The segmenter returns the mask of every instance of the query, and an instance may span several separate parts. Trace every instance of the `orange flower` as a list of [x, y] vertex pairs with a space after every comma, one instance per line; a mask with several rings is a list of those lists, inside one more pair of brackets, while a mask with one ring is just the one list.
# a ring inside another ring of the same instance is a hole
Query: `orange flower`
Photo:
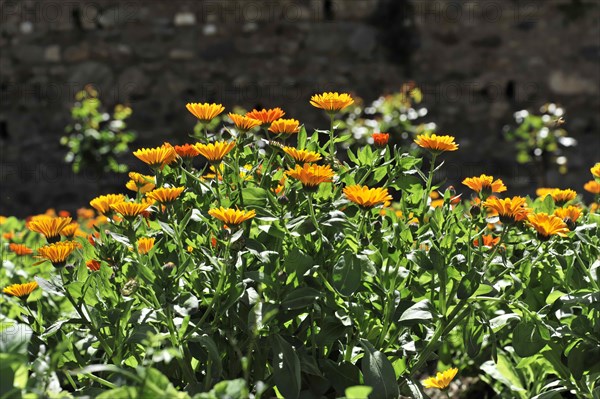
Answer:
[[372, 136], [374, 143], [377, 147], [382, 147], [382, 148], [386, 146], [389, 140], [390, 135], [387, 133], [373, 133]]
[[80, 208], [78, 209], [77, 210], [77, 214], [79, 219], [91, 219], [95, 217], [95, 212], [93, 209], [85, 208]]
[[600, 162], [599, 162], [594, 165], [594, 166], [590, 168], [590, 171], [595, 178], [600, 178]]
[[283, 146], [283, 151], [290, 156], [297, 162], [302, 162], [304, 163], [309, 162], [313, 162], [317, 161], [321, 159], [321, 155], [316, 152], [304, 150], [300, 150], [293, 147]]
[[14, 238], [14, 233], [12, 232], [5, 232], [7, 233], [3, 233], [2, 236], [5, 240], [10, 241]]
[[473, 190], [478, 193], [483, 193], [484, 196], [487, 196], [493, 193], [499, 193], [508, 190], [500, 178], [494, 181], [494, 177], [483, 174], [478, 177], [474, 177], [463, 179], [462, 183]]
[[268, 130], [275, 134], [291, 134], [298, 133], [300, 129], [299, 126], [299, 121], [295, 119], [279, 119], [273, 122], [272, 122]]
[[570, 230], [574, 230], [575, 224], [579, 218], [581, 214], [581, 209], [577, 207], [573, 206], [569, 206], [565, 208], [558, 208], [554, 210], [554, 215], [562, 219], [569, 228]]
[[210, 215], [221, 221], [227, 225], [236, 226], [242, 223], [247, 220], [254, 218], [256, 214], [254, 210], [247, 211], [243, 210], [228, 208], [221, 207], [208, 210], [209, 215]]
[[162, 204], [168, 204], [172, 202], [179, 197], [179, 196], [183, 191], [185, 187], [163, 188], [159, 188], [147, 193], [146, 197], [150, 198]]
[[126, 187], [131, 190], [136, 192], [145, 193], [154, 189], [155, 187], [155, 179], [153, 176], [145, 175], [135, 172], [129, 172], [129, 176], [131, 180], [126, 183]]
[[286, 173], [287, 175], [300, 181], [305, 189], [312, 190], [316, 190], [319, 184], [333, 181], [334, 173], [329, 165], [324, 166], [306, 163], [301, 167], [297, 164], [294, 169], [289, 169]]
[[100, 236], [99, 232], [95, 232], [92, 234], [88, 234], [87, 237], [88, 242], [93, 246], [96, 246], [96, 241], [99, 240]]
[[36, 257], [46, 260], [50, 261], [55, 267], [62, 267], [66, 262], [66, 260], [72, 252], [76, 249], [81, 247], [81, 244], [73, 241], [64, 241], [46, 245], [38, 249], [38, 254]]
[[133, 202], [124, 201], [109, 205], [111, 209], [115, 211], [119, 214], [126, 218], [131, 219], [136, 217], [146, 211], [151, 204], [145, 202], [139, 203]]
[[60, 241], [60, 234], [63, 229], [73, 220], [69, 217], [65, 218], [61, 217], [55, 217], [49, 216], [42, 215], [33, 217], [27, 225], [29, 230], [43, 234], [48, 242]]
[[559, 217], [553, 215], [549, 215], [545, 213], [538, 213], [536, 214], [532, 214], [528, 216], [528, 221], [537, 232], [539, 240], [547, 240], [553, 235], [565, 236], [570, 231], [564, 221]]
[[61, 231], [61, 235], [62, 235], [69, 239], [73, 238], [76, 234], [81, 235], [82, 233], [79, 224], [76, 222], [74, 222], [69, 224]]
[[203, 122], [208, 122], [223, 112], [225, 108], [224, 108], [222, 104], [210, 103], [187, 103], [186, 108], [197, 118]]
[[354, 185], [344, 187], [343, 191], [346, 197], [352, 202], [363, 208], [371, 208], [375, 206], [392, 200], [392, 196], [388, 192], [387, 188], [370, 188], [366, 186]]
[[437, 154], [441, 153], [445, 151], [454, 151], [458, 149], [458, 145], [454, 142], [455, 138], [449, 135], [439, 136], [435, 134], [431, 134], [430, 136], [424, 135], [418, 135], [415, 141], [416, 144], [421, 147], [429, 150], [433, 153]]
[[251, 111], [246, 113], [246, 117], [260, 121], [262, 125], [266, 125], [271, 123], [283, 117], [285, 113], [281, 108], [277, 107], [272, 109], [266, 109], [258, 110], [254, 109]]
[[143, 237], [143, 238], [138, 239], [137, 243], [138, 251], [141, 254], [147, 254], [153, 247], [155, 242], [155, 238], [154, 237], [150, 238]]
[[38, 286], [37, 282], [33, 281], [28, 283], [22, 284], [14, 284], [4, 288], [3, 293], [25, 299], [35, 290]]
[[329, 113], [333, 113], [339, 111], [348, 106], [352, 105], [354, 102], [353, 98], [347, 93], [329, 92], [325, 92], [321, 94], [316, 94], [311, 97], [310, 104], [317, 108], [323, 109]]
[[197, 143], [195, 145], [200, 154], [201, 154], [211, 163], [220, 163], [223, 159], [235, 146], [235, 141], [230, 142], [222, 141], [218, 141], [216, 142], [207, 144]]
[[176, 152], [181, 158], [189, 160], [199, 155], [200, 153], [197, 149], [195, 145], [187, 143], [181, 146], [177, 145], [174, 148]]
[[553, 191], [557, 189], [553, 188], [541, 187], [543, 188], [537, 188], [536, 190], [536, 194], [538, 197], [543, 199]]
[[132, 154], [142, 161], [147, 164], [152, 168], [158, 168], [162, 169], [166, 165], [170, 164], [177, 158], [177, 154], [174, 148], [168, 143], [164, 143], [161, 147], [151, 148], [142, 148], [137, 150]]
[[110, 214], [112, 212], [111, 205], [116, 203], [123, 202], [126, 198], [121, 194], [109, 194], [105, 195], [99, 196], [90, 201], [90, 205], [95, 209], [102, 215]]
[[484, 206], [489, 210], [493, 211], [498, 214], [501, 222], [504, 223], [508, 223], [524, 221], [527, 217], [530, 211], [526, 205], [526, 198], [516, 196], [512, 198], [499, 199], [495, 197], [490, 197], [484, 202]]
[[101, 266], [101, 263], [97, 260], [91, 259], [93, 260], [88, 260], [86, 263], [86, 267], [91, 271], [99, 271]]
[[568, 189], [553, 189], [549, 194], [557, 205], [561, 206], [575, 198], [577, 194], [574, 190]]
[[249, 131], [253, 128], [261, 125], [261, 121], [256, 119], [251, 118], [247, 116], [240, 115], [229, 113], [228, 115], [238, 129], [243, 132]]
[[[499, 242], [500, 241], [500, 237], [495, 237], [492, 235], [482, 235], [483, 245], [485, 247], [492, 247], [496, 246]], [[472, 244], [477, 247], [479, 246], [479, 239], [475, 239]]]
[[9, 245], [9, 249], [13, 252], [19, 256], [23, 256], [32, 254], [33, 250], [23, 244], [10, 243]]
[[587, 191], [593, 194], [600, 194], [600, 184], [598, 181], [592, 180], [585, 183], [584, 188]]

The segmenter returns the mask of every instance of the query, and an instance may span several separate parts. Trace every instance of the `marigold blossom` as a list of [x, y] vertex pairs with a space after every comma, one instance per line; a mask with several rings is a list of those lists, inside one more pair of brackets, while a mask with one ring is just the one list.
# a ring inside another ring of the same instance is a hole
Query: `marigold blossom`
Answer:
[[530, 211], [526, 204], [526, 199], [522, 197], [516, 196], [512, 198], [499, 199], [495, 197], [490, 197], [484, 202], [484, 206], [498, 215], [502, 223], [520, 222], [526, 220]]
[[61, 267], [65, 265], [66, 260], [72, 252], [76, 249], [81, 247], [81, 244], [73, 241], [62, 241], [55, 243], [46, 245], [38, 249], [36, 257], [45, 260], [49, 261], [56, 267]]
[[123, 202], [126, 198], [121, 194], [110, 194], [106, 195], [102, 195], [95, 198], [90, 201], [90, 205], [97, 211], [101, 214], [104, 215], [112, 213], [111, 205], [116, 203]]
[[424, 388], [436, 388], [442, 390], [446, 389], [449, 385], [452, 380], [456, 375], [459, 369], [456, 368], [451, 368], [443, 372], [438, 372], [436, 376], [430, 377], [423, 381]]
[[251, 111], [246, 113], [246, 117], [260, 121], [262, 125], [266, 125], [271, 123], [283, 117], [285, 113], [281, 108], [277, 107], [272, 109], [264, 109], [260, 110], [254, 109]]
[[174, 148], [178, 156], [182, 158], [183, 159], [189, 160], [199, 155], [200, 153], [196, 147], [196, 146], [192, 144], [186, 143], [187, 144], [179, 145], [175, 145]]
[[60, 238], [60, 234], [67, 225], [71, 223], [72, 219], [69, 217], [64, 218], [62, 217], [56, 217], [41, 215], [32, 218], [28, 224], [27, 222], [27, 226], [29, 230], [43, 234], [48, 241], [58, 241]]
[[99, 271], [101, 266], [101, 263], [97, 260], [91, 259], [86, 262], [86, 267], [91, 271]]
[[305, 189], [313, 190], [317, 188], [320, 183], [333, 182], [334, 172], [329, 165], [324, 166], [306, 163], [302, 167], [296, 164], [294, 169], [289, 169], [286, 173], [287, 176], [292, 177], [300, 181]]
[[590, 171], [595, 178], [600, 178], [600, 162], [597, 162], [594, 166], [590, 168]]
[[126, 218], [134, 218], [139, 215], [146, 211], [151, 204], [144, 202], [140, 203], [125, 201], [124, 201], [113, 204], [110, 205], [111, 209]]
[[[482, 235], [481, 238], [484, 247], [492, 247], [496, 246], [499, 242], [500, 241], [500, 237], [495, 237], [492, 235]], [[480, 245], [480, 239], [476, 239], [472, 242], [474, 246], [479, 247]]]
[[86, 208], [82, 208], [84, 207], [77, 209], [77, 215], [79, 219], [92, 219], [96, 216], [95, 213], [94, 209]]
[[61, 234], [63, 236], [69, 239], [73, 238], [76, 234], [78, 235], [82, 235], [82, 231], [81, 231], [79, 223], [75, 222], [74, 222], [67, 225], [62, 229]]
[[383, 148], [384, 147], [388, 144], [389, 139], [390, 135], [387, 133], [373, 133], [372, 136], [375, 146]]
[[33, 250], [25, 245], [24, 244], [10, 243], [9, 245], [9, 249], [14, 253], [19, 256], [23, 256], [32, 254]]
[[147, 254], [154, 246], [155, 242], [155, 238], [153, 237], [150, 238], [144, 237], [137, 240], [138, 253], [142, 254]]
[[172, 202], [179, 197], [185, 188], [186, 187], [176, 187], [170, 188], [162, 187], [147, 193], [146, 197], [150, 198], [162, 204], [168, 204]]
[[498, 193], [506, 191], [507, 189], [501, 179], [493, 180], [495, 179], [491, 176], [483, 174], [478, 177], [472, 177], [464, 179], [462, 183], [471, 189], [478, 193], [482, 193], [486, 196], [492, 193]]
[[300, 150], [293, 147], [284, 146], [282, 149], [285, 153], [292, 157], [296, 162], [307, 163], [313, 162], [317, 161], [321, 159], [321, 155], [316, 152], [304, 150]]
[[600, 194], [600, 184], [598, 181], [594, 180], [591, 180], [584, 184], [584, 190], [585, 190], [593, 194]]
[[568, 189], [553, 189], [549, 194], [557, 205], [561, 206], [575, 198], [577, 194], [574, 190]]
[[207, 144], [197, 143], [195, 145], [200, 154], [204, 156], [210, 163], [220, 163], [223, 159], [235, 146], [235, 141], [228, 142], [224, 141], [218, 141], [216, 142]]
[[186, 108], [197, 118], [204, 123], [208, 122], [223, 112], [225, 109], [222, 104], [210, 103], [187, 103]]
[[354, 102], [353, 98], [347, 93], [329, 92], [323, 92], [325, 93], [317, 94], [313, 95], [310, 100], [310, 104], [317, 108], [319, 108], [331, 113], [339, 111], [353, 104]]
[[431, 134], [430, 136], [426, 135], [418, 135], [414, 141], [417, 145], [421, 147], [429, 150], [433, 153], [438, 154], [447, 151], [454, 151], [458, 149], [458, 144], [455, 143], [455, 137], [447, 135], [440, 136], [442, 135]]
[[295, 119], [278, 119], [273, 121], [270, 126], [268, 130], [275, 134], [293, 134], [298, 133], [300, 129], [299, 126], [299, 121]]
[[158, 168], [162, 169], [166, 165], [172, 163], [177, 158], [177, 154], [174, 148], [168, 143], [164, 143], [162, 146], [154, 148], [142, 148], [137, 150], [133, 152], [134, 157], [135, 156], [143, 162], [147, 164], [152, 168]]
[[352, 202], [363, 208], [371, 208], [377, 205], [382, 204], [393, 199], [389, 193], [387, 188], [370, 188], [366, 186], [356, 185], [345, 186], [343, 190], [346, 197]]
[[538, 233], [538, 237], [542, 240], [547, 240], [553, 235], [565, 236], [569, 231], [568, 227], [564, 221], [559, 217], [545, 213], [536, 213], [528, 216], [528, 220], [531, 225]]
[[238, 129], [243, 132], [246, 132], [262, 124], [260, 120], [254, 119], [247, 116], [234, 114], [230, 112], [228, 115], [236, 127]]
[[37, 282], [33, 281], [28, 283], [22, 284], [13, 284], [4, 288], [3, 293], [13, 296], [26, 299], [38, 286]]
[[221, 207], [219, 208], [214, 208], [209, 210], [208, 213], [212, 216], [226, 224], [232, 226], [236, 226], [242, 223], [247, 220], [254, 218], [256, 214], [254, 210], [247, 211], [243, 210], [228, 208]]

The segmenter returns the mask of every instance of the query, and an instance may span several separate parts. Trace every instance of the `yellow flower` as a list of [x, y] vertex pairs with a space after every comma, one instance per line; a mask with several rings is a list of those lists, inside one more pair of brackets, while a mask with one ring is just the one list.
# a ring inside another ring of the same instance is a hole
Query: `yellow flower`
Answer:
[[159, 188], [147, 193], [146, 197], [150, 198], [162, 204], [167, 204], [172, 202], [179, 197], [179, 196], [183, 191], [185, 187], [163, 188]]
[[599, 162], [594, 165], [594, 166], [590, 168], [590, 171], [595, 178], [600, 178], [600, 162]]
[[561, 206], [575, 198], [577, 194], [574, 190], [568, 189], [553, 189], [549, 194], [553, 199], [556, 204]]
[[85, 235], [81, 230], [79, 225], [77, 222], [73, 222], [64, 227], [62, 231], [61, 230], [61, 235], [62, 235], [69, 239], [73, 238], [76, 234], [79, 236]]
[[436, 388], [442, 390], [447, 388], [452, 380], [456, 375], [459, 369], [456, 368], [451, 368], [443, 372], [438, 372], [435, 377], [430, 377], [423, 381], [424, 388]]
[[294, 169], [289, 169], [285, 174], [300, 181], [305, 189], [313, 190], [317, 188], [320, 183], [332, 182], [334, 173], [329, 165], [324, 166], [306, 163], [302, 166], [296, 165]]
[[9, 249], [17, 255], [20, 256], [29, 255], [33, 253], [32, 249], [23, 244], [10, 243], [9, 245]]
[[73, 241], [63, 241], [55, 243], [46, 245], [38, 249], [38, 254], [36, 257], [46, 260], [50, 261], [55, 267], [61, 267], [65, 265], [66, 260], [72, 252], [76, 249], [81, 247], [81, 244]]
[[14, 284], [4, 288], [3, 293], [21, 298], [27, 298], [38, 286], [37, 282], [33, 281], [28, 283], [22, 284]]
[[99, 196], [90, 201], [90, 205], [95, 209], [102, 215], [110, 214], [112, 211], [111, 205], [119, 202], [123, 202], [126, 198], [121, 194], [109, 194], [105, 195]]
[[245, 132], [250, 130], [253, 128], [261, 125], [261, 121], [256, 119], [251, 118], [247, 116], [240, 115], [229, 113], [228, 115], [234, 124], [240, 131]]
[[187, 103], [186, 108], [197, 118], [203, 122], [208, 122], [223, 112], [225, 108], [224, 108], [222, 104], [210, 103]]
[[304, 150], [300, 150], [293, 147], [283, 146], [283, 151], [290, 156], [297, 162], [307, 163], [308, 162], [313, 162], [317, 161], [321, 159], [321, 155], [316, 152]]
[[43, 234], [48, 242], [60, 240], [60, 234], [65, 227], [73, 220], [69, 217], [64, 218], [62, 217], [55, 217], [43, 215], [33, 217], [27, 225], [29, 230]]
[[220, 163], [225, 156], [235, 147], [235, 141], [230, 142], [222, 141], [218, 141], [216, 142], [207, 144], [197, 143], [195, 145], [199, 152], [211, 163]]
[[111, 209], [115, 211], [119, 214], [126, 218], [134, 218], [146, 211], [151, 204], [145, 202], [139, 203], [133, 202], [124, 201], [109, 205]]
[[185, 144], [180, 146], [175, 144], [174, 148], [179, 157], [183, 158], [184, 159], [190, 159], [195, 157], [199, 155], [200, 153], [197, 149], [195, 145], [187, 143]]
[[553, 191], [557, 189], [553, 188], [542, 187], [536, 189], [536, 194], [538, 197], [543, 199]]
[[161, 147], [151, 148], [145, 148], [139, 149], [133, 152], [133, 155], [148, 165], [153, 168], [162, 168], [166, 165], [170, 164], [177, 158], [177, 154], [174, 148], [168, 143], [164, 143]]
[[7, 220], [8, 218], [5, 216], [0, 216], [0, 225], [4, 224]]
[[153, 176], [145, 175], [135, 172], [129, 172], [129, 176], [131, 180], [126, 183], [126, 188], [136, 192], [145, 193], [154, 189], [155, 187], [155, 179]]
[[498, 193], [506, 191], [507, 189], [501, 179], [493, 180], [495, 179], [491, 176], [483, 174], [478, 177], [474, 177], [463, 179], [462, 183], [476, 192], [479, 193], [483, 192], [486, 196], [492, 193]]
[[353, 98], [347, 93], [329, 92], [325, 92], [321, 94], [316, 94], [311, 97], [310, 104], [317, 108], [319, 108], [331, 113], [339, 111], [354, 103]]
[[526, 206], [526, 198], [516, 196], [512, 198], [499, 199], [495, 197], [488, 198], [483, 204], [487, 209], [497, 213], [502, 223], [507, 223], [524, 221], [527, 217], [530, 211]]
[[431, 136], [423, 135], [418, 135], [415, 141], [416, 144], [421, 147], [429, 150], [434, 153], [440, 153], [446, 151], [454, 151], [458, 149], [458, 145], [454, 142], [455, 138], [452, 136], [447, 135], [441, 136], [434, 134], [429, 135]]
[[349, 200], [363, 208], [371, 208], [375, 206], [392, 200], [392, 196], [388, 192], [387, 188], [370, 188], [366, 186], [354, 185], [344, 187], [343, 191], [345, 195]]
[[275, 134], [291, 134], [298, 133], [300, 129], [299, 126], [299, 121], [295, 119], [279, 119], [273, 122], [272, 122], [268, 130]]
[[137, 243], [138, 251], [140, 254], [146, 254], [153, 248], [155, 241], [155, 237], [149, 238], [143, 237], [145, 238], [142, 238], [138, 239]]
[[575, 224], [579, 218], [581, 214], [581, 209], [577, 207], [573, 206], [567, 206], [569, 207], [555, 209], [554, 215], [562, 219], [570, 230], [572, 230], [575, 228]]
[[600, 194], [600, 184], [598, 181], [592, 180], [584, 184], [584, 186], [583, 186], [585, 190], [593, 194]]
[[266, 125], [271, 123], [283, 117], [285, 113], [281, 108], [277, 107], [272, 109], [264, 109], [260, 110], [254, 109], [251, 111], [246, 113], [246, 117], [260, 121], [261, 125]]
[[538, 213], [536, 214], [532, 214], [528, 216], [528, 221], [537, 232], [538, 236], [541, 240], [547, 240], [553, 235], [565, 236], [569, 231], [568, 227], [563, 220], [559, 217], [553, 215], [549, 215], [545, 213]]
[[220, 207], [208, 210], [209, 215], [210, 215], [221, 221], [227, 225], [236, 226], [242, 223], [247, 220], [254, 218], [256, 214], [254, 210], [247, 211], [236, 209]]

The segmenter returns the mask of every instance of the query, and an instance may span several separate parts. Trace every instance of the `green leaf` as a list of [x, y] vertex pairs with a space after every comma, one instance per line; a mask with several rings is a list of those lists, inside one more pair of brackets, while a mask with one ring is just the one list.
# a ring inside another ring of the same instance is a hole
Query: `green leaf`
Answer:
[[297, 135], [297, 148], [302, 150], [305, 149], [307, 138], [307, 134], [306, 130], [304, 126], [302, 126]]
[[345, 395], [347, 399], [368, 399], [368, 398], [370, 394], [373, 390], [373, 388], [369, 386], [359, 385], [358, 386], [354, 386], [346, 388], [345, 391]]
[[397, 399], [399, 395], [398, 385], [393, 367], [391, 363], [383, 353], [375, 349], [369, 341], [362, 339], [360, 343], [365, 350], [365, 354], [361, 361], [361, 367], [366, 385], [373, 387], [373, 391], [369, 399]]
[[472, 269], [464, 275], [459, 284], [457, 292], [457, 297], [462, 300], [468, 299], [476, 292], [478, 288], [480, 283], [480, 279], [481, 275], [477, 270]]
[[298, 399], [301, 387], [301, 371], [300, 362], [294, 348], [285, 340], [280, 335], [275, 335], [273, 342], [273, 360], [272, 364], [273, 370], [273, 377], [277, 388], [286, 399]]
[[285, 260], [283, 265], [286, 273], [291, 274], [295, 272], [298, 277], [302, 276], [314, 265], [314, 261], [312, 257], [304, 252], [298, 248], [294, 247], [289, 252]]
[[340, 397], [346, 388], [360, 384], [360, 371], [356, 366], [348, 362], [343, 362], [338, 364], [329, 359], [320, 359], [320, 365], [324, 375], [331, 383]]
[[339, 258], [333, 268], [333, 286], [343, 295], [348, 296], [353, 294], [360, 286], [362, 275], [362, 261], [355, 255], [347, 251], [343, 256]]
[[267, 208], [268, 196], [266, 190], [258, 187], [247, 187], [242, 190], [242, 194], [245, 206], [255, 207], [262, 208]]
[[522, 357], [527, 357], [532, 356], [540, 352], [541, 349], [546, 345], [535, 322], [531, 321], [520, 321], [514, 329], [512, 343], [516, 354]]
[[55, 279], [56, 280], [50, 281], [46, 280], [39, 276], [35, 276], [34, 279], [38, 284], [40, 288], [44, 291], [57, 296], [64, 296], [64, 289], [62, 285], [59, 280]]
[[12, 354], [27, 355], [27, 347], [34, 331], [26, 324], [13, 324], [0, 331], [0, 353], [7, 353]]
[[399, 322], [406, 324], [406, 322], [432, 320], [433, 316], [430, 310], [430, 304], [429, 300], [425, 299], [413, 305], [403, 312], [399, 319]]
[[300, 309], [311, 307], [321, 295], [319, 291], [313, 288], [307, 287], [298, 287], [290, 292], [284, 299], [281, 304], [282, 307], [287, 310]]

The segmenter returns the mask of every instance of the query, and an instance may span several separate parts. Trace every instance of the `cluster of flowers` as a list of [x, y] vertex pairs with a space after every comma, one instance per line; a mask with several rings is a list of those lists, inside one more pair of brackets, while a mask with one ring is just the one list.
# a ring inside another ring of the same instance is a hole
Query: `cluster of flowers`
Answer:
[[[255, 210], [222, 207], [219, 190], [223, 160], [236, 148], [236, 141], [217, 140], [212, 142], [177, 145], [167, 143], [155, 148], [143, 148], [132, 153], [153, 170], [154, 176], [131, 172], [126, 187], [137, 193], [135, 200], [121, 194], [101, 195], [89, 203], [101, 215], [96, 219], [92, 210], [81, 211], [80, 218], [92, 220], [88, 227], [110, 221], [132, 223], [142, 218], [149, 218], [153, 212], [165, 212], [188, 188], [184, 185], [172, 187], [163, 185], [159, 176], [166, 165], [181, 165], [183, 174], [188, 173], [183, 165], [190, 165], [194, 157], [203, 156], [210, 165], [214, 173], [218, 205], [206, 210], [210, 216], [220, 221], [230, 229], [235, 229], [256, 216]], [[534, 212], [528, 207], [526, 197], [499, 198], [495, 195], [508, 190], [502, 180], [483, 174], [479, 176], [464, 179], [463, 184], [478, 194], [472, 202], [471, 213], [480, 212], [483, 207], [489, 217], [497, 216], [499, 222], [508, 227], [527, 225], [534, 229], [540, 240], [546, 240], [555, 235], [564, 236], [573, 229], [581, 214], [581, 208], [574, 204], [577, 193], [569, 189], [540, 189], [539, 196], [549, 195], [558, 207], [553, 214]], [[334, 182], [336, 171], [333, 122], [335, 114], [355, 101], [346, 93], [323, 93], [312, 97], [310, 103], [315, 107], [325, 110], [331, 118], [332, 124], [328, 155], [330, 159], [329, 164], [317, 164], [323, 159], [320, 152], [275, 143], [295, 164], [284, 171], [278, 187], [271, 189], [278, 194], [283, 193], [289, 178], [298, 181], [309, 197], [317, 190], [321, 184]], [[37, 250], [37, 256], [43, 261], [49, 261], [57, 268], [63, 268], [72, 253], [81, 248], [81, 244], [73, 239], [77, 236], [84, 236], [79, 224], [66, 215], [40, 215], [32, 218], [27, 224], [27, 228], [44, 236], [48, 243]], [[259, 127], [284, 142], [288, 137], [301, 131], [300, 121], [293, 119], [283, 119], [285, 112], [279, 108], [250, 111], [244, 115], [229, 113], [229, 117], [240, 135]], [[382, 205], [387, 207], [393, 199], [386, 187], [369, 187], [358, 183], [343, 187], [344, 197], [364, 211]], [[445, 152], [455, 151], [459, 148], [454, 137], [449, 135], [423, 134], [416, 137], [415, 144], [428, 151], [432, 158], [431, 165], [433, 171], [436, 158]], [[191, 103], [186, 107], [200, 122], [206, 124], [225, 110], [221, 104]], [[34, 281], [4, 288], [4, 293], [25, 299], [37, 286]], [[451, 369], [426, 381], [428, 387], [445, 388], [456, 374], [457, 369]], [[600, 162], [590, 169], [594, 179], [583, 187], [598, 196], [600, 192]], [[144, 237], [137, 240], [137, 249], [140, 254], [146, 254], [154, 248], [155, 238]], [[386, 148], [389, 137], [388, 133], [373, 133], [374, 146]], [[31, 255], [34, 251], [21, 244], [11, 243], [10, 249], [20, 255]], [[491, 235], [482, 235], [482, 245], [493, 246], [502, 240]], [[85, 263], [89, 270], [98, 271], [102, 265], [97, 259], [90, 259]], [[270, 162], [261, 164], [262, 173], [269, 172]], [[424, 210], [415, 219], [416, 223], [425, 221]], [[426, 187], [426, 195], [430, 195], [432, 172]], [[89, 235], [88, 239], [93, 246], [99, 236]], [[312, 214], [312, 201], [307, 201]], [[480, 245], [478, 240], [473, 244]]]

